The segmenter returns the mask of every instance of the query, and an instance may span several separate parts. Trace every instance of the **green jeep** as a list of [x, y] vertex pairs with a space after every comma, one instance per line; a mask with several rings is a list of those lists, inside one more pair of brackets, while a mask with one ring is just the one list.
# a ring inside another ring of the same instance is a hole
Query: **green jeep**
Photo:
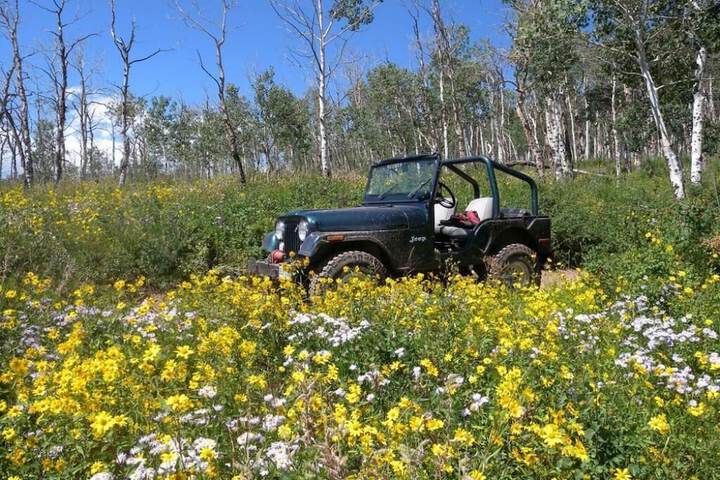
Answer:
[[[266, 260], [251, 260], [248, 267], [251, 272], [273, 278], [293, 276], [307, 284], [311, 295], [318, 292], [325, 279], [344, 279], [358, 268], [363, 273], [381, 276], [399, 276], [422, 272], [447, 273], [451, 267], [460, 273], [483, 279], [489, 276], [513, 283], [519, 282], [524, 285], [539, 281], [543, 265], [551, 254], [550, 219], [538, 213], [537, 185], [529, 176], [482, 156], [445, 160], [435, 154], [390, 159], [374, 164], [370, 170], [362, 206], [339, 209], [294, 211], [278, 218], [275, 229], [265, 237], [263, 244]], [[495, 172], [506, 174], [528, 184], [530, 195], [530, 209], [502, 207]], [[447, 184], [466, 185], [472, 197], [463, 214], [455, 215], [459, 200]], [[286, 268], [295, 259], [303, 266], [295, 269]], [[478, 171], [488, 192], [481, 192]]]

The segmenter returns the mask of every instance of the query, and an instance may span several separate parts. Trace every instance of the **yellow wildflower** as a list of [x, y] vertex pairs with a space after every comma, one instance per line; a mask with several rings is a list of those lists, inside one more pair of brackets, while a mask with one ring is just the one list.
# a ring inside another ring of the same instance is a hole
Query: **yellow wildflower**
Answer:
[[614, 471], [613, 476], [613, 480], [632, 480], [632, 476], [627, 468], [623, 469], [617, 468]]
[[209, 462], [214, 460], [217, 458], [217, 454], [213, 449], [208, 447], [205, 447], [201, 449], [199, 453], [199, 457], [203, 460]]
[[167, 398], [166, 401], [167, 404], [173, 411], [182, 413], [183, 412], [190, 410], [193, 406], [192, 400], [184, 394], [177, 394], [179, 395], [174, 395]]
[[12, 427], [8, 427], [2, 430], [2, 436], [4, 440], [8, 442], [12, 440], [16, 435], [15, 431]]
[[475, 439], [471, 433], [466, 430], [461, 428], [457, 428], [454, 433], [453, 441], [460, 443], [467, 446], [471, 446], [475, 443]]
[[188, 359], [194, 352], [190, 347], [186, 345], [183, 345], [176, 348], [176, 356], [183, 359]]
[[665, 414], [660, 414], [653, 417], [649, 420], [648, 424], [653, 430], [657, 431], [662, 434], [667, 434], [670, 430], [668, 422]]
[[704, 403], [700, 402], [699, 404], [688, 407], [688, 412], [692, 415], [698, 417], [702, 416], [706, 411], [706, 407]]
[[444, 424], [442, 420], [434, 418], [431, 418], [425, 422], [425, 425], [428, 431], [432, 432], [433, 431], [443, 428]]
[[486, 476], [481, 471], [477, 470], [473, 470], [469, 472], [468, 476], [468, 480], [486, 480]]

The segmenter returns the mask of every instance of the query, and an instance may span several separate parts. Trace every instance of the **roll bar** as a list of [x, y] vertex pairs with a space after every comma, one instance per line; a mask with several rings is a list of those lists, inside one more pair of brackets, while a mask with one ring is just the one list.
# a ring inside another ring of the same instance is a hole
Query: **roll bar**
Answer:
[[525, 174], [504, 165], [498, 163], [484, 156], [471, 156], [455, 159], [445, 160], [440, 163], [441, 166], [446, 166], [471, 184], [476, 198], [480, 196], [480, 189], [477, 181], [457, 167], [457, 165], [472, 163], [485, 163], [493, 200], [493, 217], [498, 217], [500, 213], [500, 198], [495, 173], [495, 169], [499, 170], [513, 177], [525, 182], [529, 185], [531, 193], [531, 211], [534, 216], [539, 215], [537, 184], [532, 178]]

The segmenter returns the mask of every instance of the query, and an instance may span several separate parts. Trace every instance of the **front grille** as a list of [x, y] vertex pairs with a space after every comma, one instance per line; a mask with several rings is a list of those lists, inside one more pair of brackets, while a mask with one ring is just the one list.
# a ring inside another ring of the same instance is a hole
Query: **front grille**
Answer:
[[285, 229], [283, 237], [285, 245], [284, 253], [296, 252], [297, 253], [300, 247], [300, 241], [298, 235], [298, 222], [285, 222]]

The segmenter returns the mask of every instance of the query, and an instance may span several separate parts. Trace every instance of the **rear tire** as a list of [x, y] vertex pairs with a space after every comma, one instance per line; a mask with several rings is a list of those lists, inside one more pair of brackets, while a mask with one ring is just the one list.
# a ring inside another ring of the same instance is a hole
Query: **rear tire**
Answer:
[[352, 270], [357, 266], [361, 273], [371, 276], [378, 276], [381, 278], [387, 277], [388, 273], [387, 269], [379, 259], [369, 253], [362, 251], [348, 251], [339, 254], [331, 258], [316, 275], [312, 276], [310, 280], [308, 292], [310, 296], [319, 295], [329, 286], [325, 279], [331, 279], [335, 281], [338, 279], [351, 276], [352, 272], [346, 273], [345, 266]]
[[522, 244], [511, 244], [506, 246], [488, 260], [488, 268], [489, 277], [504, 282], [508, 287], [512, 288], [517, 283], [524, 287], [533, 284], [539, 285], [541, 277], [540, 273], [536, 267], [536, 253], [526, 245]]

